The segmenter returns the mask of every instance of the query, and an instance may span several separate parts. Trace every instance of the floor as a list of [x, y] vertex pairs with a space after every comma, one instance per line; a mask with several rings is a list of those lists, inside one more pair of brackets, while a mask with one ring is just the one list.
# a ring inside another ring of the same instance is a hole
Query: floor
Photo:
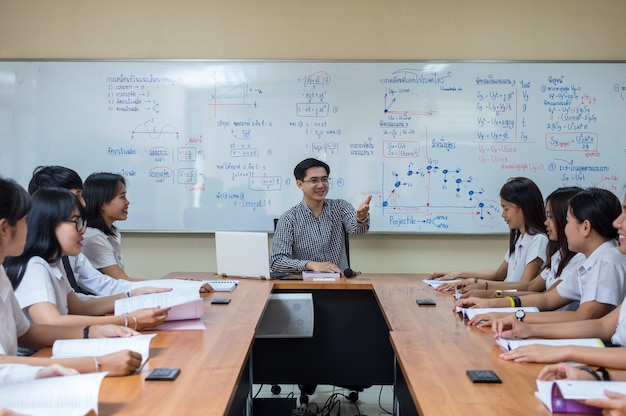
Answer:
[[[351, 391], [338, 387], [327, 385], [318, 385], [314, 394], [309, 397], [309, 402], [306, 408], [297, 401], [300, 411], [296, 411], [292, 415], [347, 416], [387, 416], [393, 413], [393, 386], [388, 385], [382, 386], [373, 386], [358, 393], [358, 399], [356, 403], [351, 403], [347, 397]], [[271, 385], [253, 385], [253, 397], [262, 398], [277, 398], [294, 397], [299, 398], [300, 391], [297, 385], [280, 385], [281, 392], [278, 396], [271, 393]]]

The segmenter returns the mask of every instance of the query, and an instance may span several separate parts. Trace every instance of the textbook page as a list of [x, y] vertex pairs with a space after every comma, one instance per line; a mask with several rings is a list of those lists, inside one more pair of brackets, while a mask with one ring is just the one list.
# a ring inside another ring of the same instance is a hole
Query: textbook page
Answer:
[[503, 349], [509, 351], [517, 348], [521, 346], [538, 344], [552, 346], [562, 346], [569, 345], [604, 348], [605, 346], [602, 340], [598, 338], [585, 338], [563, 339], [548, 339], [540, 338], [518, 339], [509, 339], [499, 338], [495, 340]]
[[462, 281], [462, 279], [446, 280], [432, 280], [427, 279], [423, 280], [423, 282], [428, 285], [434, 288], [436, 288], [445, 283], [456, 283]]
[[156, 334], [141, 335], [123, 338], [100, 338], [76, 339], [56, 340], [53, 345], [52, 350], [52, 358], [67, 358], [99, 356], [125, 350], [131, 350], [140, 353], [142, 357], [142, 363], [140, 367], [149, 359], [149, 353], [150, 343], [152, 339]]
[[98, 414], [98, 400], [101, 383], [106, 373], [99, 373], [81, 374], [77, 375], [47, 378], [15, 383], [0, 384], [0, 407], [8, 408], [20, 414], [62, 416], [85, 415], [92, 411]]
[[166, 321], [178, 320], [197, 319], [201, 318], [203, 313], [203, 302], [198, 291], [185, 291], [181, 292], [166, 292], [123, 298], [115, 301], [114, 314], [119, 315], [126, 313], [130, 313], [136, 310], [145, 308], [162, 307], [162, 308], [171, 307]]
[[134, 289], [147, 286], [161, 288], [171, 288], [173, 292], [179, 293], [177, 292], [197, 291], [199, 292], [202, 285], [206, 283], [205, 281], [190, 280], [182, 279], [156, 279], [152, 280], [136, 281], [132, 282], [132, 289]]

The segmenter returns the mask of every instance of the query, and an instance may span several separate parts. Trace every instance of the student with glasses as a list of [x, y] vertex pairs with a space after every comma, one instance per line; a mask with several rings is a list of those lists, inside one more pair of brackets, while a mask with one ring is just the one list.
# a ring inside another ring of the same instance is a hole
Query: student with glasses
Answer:
[[303, 200], [283, 214], [277, 222], [270, 257], [272, 271], [281, 272], [300, 272], [304, 270], [311, 270], [321, 272], [342, 272], [349, 267], [347, 258], [345, 234], [359, 234], [368, 232], [370, 223], [369, 210], [371, 195], [355, 210], [351, 204], [341, 199], [328, 199], [330, 166], [321, 161], [311, 157], [300, 162], [294, 169], [296, 184], [303, 193]]
[[170, 308], [146, 308], [128, 314], [113, 316], [103, 316], [114, 311], [114, 301], [128, 295], [123, 294], [96, 298], [80, 298], [72, 289], [65, 275], [66, 271], [61, 262], [62, 256], [77, 256], [80, 252], [85, 231], [84, 210], [82, 204], [70, 191], [60, 188], [42, 188], [32, 195], [32, 208], [27, 218], [28, 231], [26, 243], [22, 255], [6, 258], [4, 265], [15, 291], [15, 295], [24, 313], [31, 322], [41, 324], [62, 325], [74, 325], [115, 324], [125, 326], [135, 330], [160, 325], [165, 319]]

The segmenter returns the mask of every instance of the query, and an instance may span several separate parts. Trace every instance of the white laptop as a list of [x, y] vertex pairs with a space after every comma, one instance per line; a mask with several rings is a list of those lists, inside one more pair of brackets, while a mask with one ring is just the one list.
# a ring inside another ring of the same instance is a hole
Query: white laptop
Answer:
[[232, 277], [264, 279], [269, 279], [274, 278], [270, 272], [269, 259], [268, 234], [263, 232], [215, 231], [215, 238], [217, 273], [224, 276]]

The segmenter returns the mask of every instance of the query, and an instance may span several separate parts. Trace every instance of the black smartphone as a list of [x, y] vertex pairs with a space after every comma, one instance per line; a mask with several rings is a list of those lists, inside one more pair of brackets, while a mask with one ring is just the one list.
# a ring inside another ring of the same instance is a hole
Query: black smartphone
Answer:
[[163, 381], [172, 381], [176, 379], [180, 373], [180, 368], [154, 368], [151, 372], [146, 378], [146, 380]]
[[432, 299], [417, 299], [416, 301], [419, 306], [435, 306], [436, 304], [436, 302]]
[[230, 303], [231, 299], [230, 298], [216, 297], [218, 298], [214, 298], [211, 300], [211, 304], [226, 304]]
[[474, 383], [502, 383], [501, 379], [491, 370], [467, 370], [466, 372], [468, 376], [472, 381]]

